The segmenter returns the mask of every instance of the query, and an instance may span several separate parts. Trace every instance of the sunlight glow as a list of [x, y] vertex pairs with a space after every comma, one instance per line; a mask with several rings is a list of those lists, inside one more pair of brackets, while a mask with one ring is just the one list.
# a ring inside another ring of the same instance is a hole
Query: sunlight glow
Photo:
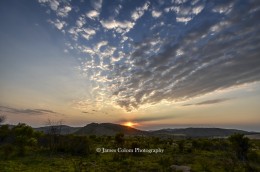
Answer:
[[124, 125], [128, 127], [132, 127], [136, 125], [137, 124], [135, 124], [131, 122], [127, 122], [122, 125]]

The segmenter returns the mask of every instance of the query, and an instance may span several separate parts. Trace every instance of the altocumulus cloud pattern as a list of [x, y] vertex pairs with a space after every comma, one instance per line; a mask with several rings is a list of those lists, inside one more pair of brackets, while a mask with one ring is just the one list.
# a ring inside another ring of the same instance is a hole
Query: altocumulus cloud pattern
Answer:
[[40, 4], [46, 9], [50, 16], [49, 22], [59, 31], [63, 33], [66, 40], [67, 49], [65, 51], [72, 54], [76, 54], [80, 62], [80, 69], [91, 81], [93, 85], [92, 93], [96, 102], [111, 102], [130, 112], [144, 105], [155, 104], [163, 100], [172, 101], [183, 100], [241, 84], [259, 81], [260, 77], [260, 0], [220, 0], [216, 1], [204, 0], [172, 0], [166, 1], [162, 0], [140, 1], [119, 0], [111, 1], [106, 0], [78, 1], [39, 0]]

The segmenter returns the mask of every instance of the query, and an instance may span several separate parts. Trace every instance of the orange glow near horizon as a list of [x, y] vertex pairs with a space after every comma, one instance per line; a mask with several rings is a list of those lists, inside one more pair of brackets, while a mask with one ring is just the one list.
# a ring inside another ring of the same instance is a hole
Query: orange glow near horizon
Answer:
[[127, 122], [123, 123], [123, 125], [128, 127], [132, 127], [136, 126], [136, 123], [130, 122]]

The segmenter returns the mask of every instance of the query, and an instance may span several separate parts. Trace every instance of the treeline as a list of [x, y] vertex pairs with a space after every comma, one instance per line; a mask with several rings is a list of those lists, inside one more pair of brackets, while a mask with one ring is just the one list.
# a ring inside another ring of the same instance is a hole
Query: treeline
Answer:
[[25, 124], [21, 124], [21, 123], [11, 128], [7, 125], [2, 125], [0, 128], [0, 145], [3, 152], [3, 157], [6, 159], [15, 154], [19, 156], [24, 156], [28, 153], [39, 150], [47, 150], [51, 152], [49, 153], [61, 152], [65, 153], [69, 153], [73, 155], [86, 155], [90, 153], [90, 143], [88, 138], [79, 136], [71, 135], [62, 135], [58, 132], [52, 132], [45, 134], [42, 132], [36, 131], [31, 127]]
[[[32, 154], [44, 152], [51, 156], [59, 155], [59, 154], [79, 157], [82, 160], [73, 165], [78, 169], [91, 168], [91, 166], [86, 167], [81, 164], [88, 163], [92, 160], [96, 166], [105, 171], [109, 168], [132, 169], [148, 171], [165, 171], [170, 170], [171, 165], [187, 165], [192, 167], [193, 171], [212, 171], [212, 169], [219, 169], [219, 171], [259, 171], [260, 158], [259, 153], [260, 142], [256, 140], [250, 140], [242, 134], [235, 134], [226, 139], [181, 139], [150, 137], [138, 136], [126, 137], [123, 133], [119, 133], [114, 136], [79, 136], [71, 134], [67, 135], [61, 135], [57, 126], [50, 127], [49, 132], [45, 133], [36, 131], [31, 127], [25, 124], [19, 124], [13, 127], [6, 125], [0, 125], [0, 160], [11, 160], [15, 157], [25, 157]], [[164, 154], [153, 154], [130, 152], [132, 153], [116, 153], [104, 154], [96, 152], [96, 148], [103, 148], [111, 149], [120, 147], [129, 149], [140, 148], [159, 148], [164, 149]]]

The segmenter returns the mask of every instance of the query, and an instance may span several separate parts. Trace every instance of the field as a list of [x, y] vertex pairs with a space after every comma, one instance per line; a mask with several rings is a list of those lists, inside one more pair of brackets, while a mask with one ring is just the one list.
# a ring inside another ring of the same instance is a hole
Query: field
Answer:
[[[176, 168], [188, 168], [195, 172], [207, 171], [218, 172], [233, 171], [237, 172], [252, 171], [260, 171], [260, 140], [247, 139], [241, 134], [235, 134], [227, 139], [197, 138], [187, 138], [183, 139], [177, 138], [165, 138], [137, 136], [129, 136], [119, 133], [114, 136], [97, 136], [93, 135], [87, 136], [63, 135], [45, 134], [33, 131], [31, 127], [24, 125], [19, 125], [11, 129], [2, 125], [0, 139], [0, 160], [1, 172], [24, 171], [73, 171], [77, 172], [86, 171], [130, 171], [149, 171], [153, 172], [176, 171], [173, 166]], [[146, 149], [146, 152], [137, 152], [135, 148]], [[159, 147], [161, 152], [154, 152], [159, 150]]]

